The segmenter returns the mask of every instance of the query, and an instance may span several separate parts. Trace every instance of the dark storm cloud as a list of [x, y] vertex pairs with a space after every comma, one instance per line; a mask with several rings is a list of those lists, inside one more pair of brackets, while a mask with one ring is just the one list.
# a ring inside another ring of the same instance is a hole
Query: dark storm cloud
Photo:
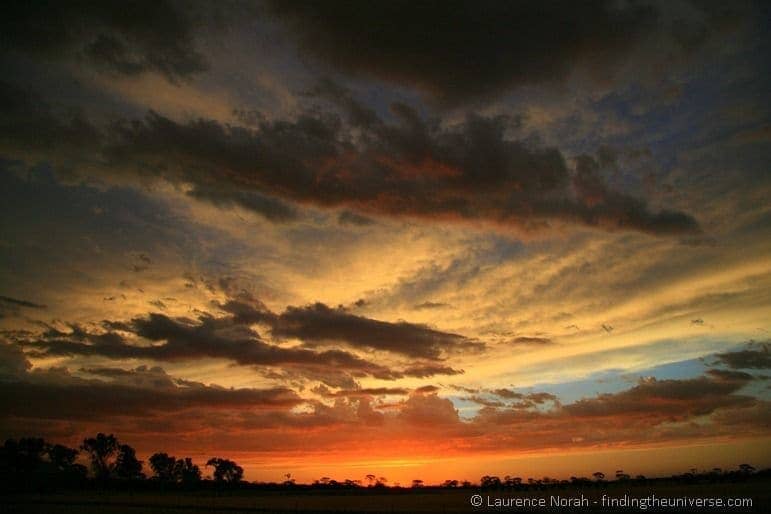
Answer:
[[690, 215], [673, 211], [652, 212], [641, 199], [611, 190], [601, 178], [597, 161], [588, 155], [578, 159], [575, 173], [570, 170], [562, 154], [555, 148], [541, 147], [512, 138], [509, 133], [516, 128], [518, 121], [504, 116], [489, 118], [470, 115], [463, 123], [445, 126], [423, 118], [409, 106], [396, 103], [392, 108], [396, 121], [390, 124], [376, 117], [363, 125], [349, 114], [346, 122], [334, 113], [308, 112], [291, 121], [262, 122], [257, 129], [225, 126], [210, 120], [181, 124], [153, 113], [143, 120], [120, 126], [107, 154], [114, 163], [141, 163], [170, 181], [194, 183], [200, 198], [224, 188], [236, 188], [324, 207], [351, 207], [362, 214], [492, 223], [534, 230], [551, 221], [583, 224], [613, 230], [635, 230], [657, 234], [690, 234], [699, 232], [698, 224]]
[[38, 310], [47, 308], [46, 306], [25, 300], [4, 296], [0, 296], [0, 318], [8, 316], [15, 316], [19, 315], [22, 309], [34, 309]]
[[420, 378], [427, 378], [436, 375], [456, 375], [463, 374], [464, 370], [455, 369], [446, 365], [434, 363], [426, 363], [409, 366], [403, 372], [405, 376]]
[[674, 17], [667, 16], [665, 3], [594, 0], [581, 2], [553, 2], [533, 1], [503, 2], [491, 0], [468, 2], [414, 2], [404, 1], [380, 2], [363, 7], [353, 2], [340, 1], [324, 2], [277, 1], [269, 0], [270, 11], [296, 36], [302, 56], [311, 56], [341, 72], [367, 76], [422, 90], [442, 103], [453, 105], [473, 99], [490, 97], [517, 86], [563, 81], [575, 70], [602, 79], [612, 77], [618, 66], [627, 60], [639, 44], [655, 35], [659, 43], [664, 42], [669, 53], [688, 52], [698, 47], [731, 18], [729, 9], [702, 2], [689, 4]]
[[[126, 321], [103, 321], [104, 331], [91, 331], [73, 323], [66, 331], [50, 328], [39, 334], [7, 334], [8, 338], [27, 350], [31, 356], [92, 356], [118, 360], [131, 359], [168, 362], [217, 358], [245, 366], [279, 369], [337, 387], [353, 385], [353, 379], [369, 376], [385, 380], [393, 380], [405, 377], [423, 378], [440, 374], [453, 375], [463, 372], [437, 361], [442, 355], [459, 349], [480, 350], [484, 346], [460, 336], [404, 322], [389, 323], [351, 315], [344, 311], [330, 308], [320, 304], [303, 308], [291, 308], [279, 315], [269, 312], [259, 300], [242, 301], [231, 300], [220, 307], [229, 315], [218, 317], [205, 313], [194, 319], [174, 318], [156, 312]], [[352, 348], [376, 348], [412, 358], [411, 364], [402, 369], [374, 363], [347, 351], [334, 347], [321, 350], [310, 347], [323, 342], [346, 345]], [[285, 347], [264, 342], [252, 324], [267, 324], [275, 335], [300, 338], [307, 346]], [[153, 344], [138, 344], [136, 337]]]
[[297, 215], [285, 201], [331, 208], [350, 208], [360, 216], [373, 215], [493, 224], [525, 230], [542, 230], [552, 222], [580, 224], [612, 230], [634, 230], [657, 234], [692, 234], [700, 231], [697, 222], [687, 214], [671, 211], [652, 212], [643, 200], [610, 189], [601, 178], [598, 161], [587, 155], [577, 159], [576, 170], [571, 170], [559, 150], [514, 139], [519, 122], [515, 118], [469, 116], [464, 122], [448, 125], [424, 119], [408, 105], [393, 104], [393, 124], [374, 116], [365, 118], [349, 105], [353, 100], [335, 100], [338, 105], [330, 111], [308, 110], [292, 120], [261, 121], [255, 129], [225, 125], [209, 119], [181, 123], [151, 112], [142, 120], [116, 122], [101, 132], [80, 117], [62, 121], [44, 104], [36, 103], [28, 93], [8, 87], [19, 101], [8, 101], [10, 109], [0, 116], [0, 148], [9, 158], [50, 160], [62, 171], [104, 169], [100, 178], [162, 180], [192, 188], [190, 196], [224, 207], [237, 206], [249, 209], [273, 221], [289, 221]]
[[582, 204], [576, 213], [589, 225], [602, 224], [605, 217], [614, 220], [620, 228], [627, 224], [654, 233], [662, 234], [699, 233], [699, 227], [693, 217], [679, 211], [665, 210], [652, 213], [641, 199], [611, 190], [599, 175], [600, 157], [596, 158], [584, 155], [578, 157], [573, 182], [573, 186], [577, 192]]
[[273, 336], [297, 338], [307, 343], [322, 342], [341, 342], [353, 346], [387, 351], [415, 358], [438, 359], [444, 352], [462, 351], [481, 351], [484, 345], [457, 334], [443, 332], [421, 325], [404, 322], [385, 322], [352, 314], [341, 308], [334, 309], [320, 303], [303, 307], [290, 307], [277, 317], [272, 327]]
[[78, 114], [61, 115], [53, 110], [47, 103], [32, 92], [0, 80], [0, 152], [7, 153], [16, 158], [45, 159], [55, 160], [60, 167], [68, 167], [73, 161], [82, 164], [88, 162], [98, 150], [102, 139], [100, 131], [82, 116]]
[[[342, 307], [332, 308], [322, 303], [317, 303], [301, 307], [290, 306], [280, 314], [273, 313], [261, 302], [253, 298], [247, 293], [240, 293], [219, 307], [231, 314], [238, 323], [267, 325], [275, 338], [298, 338], [309, 346], [324, 343], [344, 344], [354, 348], [366, 348], [386, 351], [412, 358], [437, 359], [445, 354], [460, 351], [482, 351], [485, 345], [461, 335], [440, 331], [424, 325], [405, 322], [390, 322], [377, 320], [354, 314]], [[414, 373], [430, 371], [430, 366], [422, 370], [415, 366]]]
[[32, 366], [20, 348], [15, 345], [0, 342], [0, 381], [14, 379], [24, 375]]
[[360, 226], [365, 226], [374, 224], [374, 220], [350, 211], [345, 211], [341, 212], [338, 216], [338, 221], [340, 224], [344, 224]]
[[70, 58], [81, 59], [102, 70], [127, 75], [135, 75], [150, 71], [159, 73], [174, 81], [205, 70], [207, 66], [203, 57], [194, 47], [194, 32], [204, 13], [198, 11], [198, 5], [186, 3], [181, 6], [170, 1], [129, 0], [121, 3], [77, 1], [52, 2], [32, 0], [5, 4], [0, 25], [0, 47], [4, 52], [13, 51], [51, 59]]
[[674, 417], [707, 415], [720, 408], [751, 404], [754, 400], [752, 397], [734, 394], [753, 378], [748, 375], [726, 374], [720, 373], [690, 379], [680, 380], [671, 379], [665, 380], [648, 379], [642, 380], [632, 388], [615, 394], [602, 394], [592, 399], [583, 399], [563, 407], [569, 415], [581, 417], [611, 416], [652, 413], [650, 414], [667, 415]]
[[391, 395], [407, 395], [410, 393], [410, 389], [404, 388], [390, 388], [386, 387], [374, 388], [344, 389], [333, 392], [324, 387], [319, 387], [314, 389], [314, 391], [324, 397], [330, 398], [341, 397], [365, 397]]
[[[554, 406], [559, 406], [559, 399], [553, 394], [544, 392], [524, 393], [520, 393], [509, 389], [503, 388], [489, 390], [485, 389], [479, 390], [473, 390], [465, 388], [456, 388], [465, 392], [472, 393], [472, 395], [463, 399], [488, 407], [516, 409], [532, 409], [550, 403]], [[491, 398], [483, 396], [483, 394], [491, 395], [500, 399]]]
[[348, 352], [334, 349], [319, 352], [302, 348], [284, 348], [264, 343], [255, 331], [246, 326], [233, 324], [231, 318], [215, 318], [205, 315], [196, 320], [173, 319], [163, 314], [153, 313], [116, 326], [148, 340], [162, 343], [142, 346], [130, 343], [122, 336], [114, 332], [95, 334], [75, 328], [72, 333], [45, 333], [42, 338], [19, 342], [24, 346], [47, 356], [98, 356], [114, 359], [145, 359], [157, 361], [176, 361], [215, 358], [225, 359], [244, 366], [272, 366], [314, 370], [337, 370], [357, 376], [372, 376], [385, 379], [393, 379], [402, 376], [385, 367], [371, 363]]
[[719, 362], [733, 369], [771, 369], [771, 355], [769, 351], [768, 343], [760, 344], [760, 349], [756, 349], [752, 345], [745, 349], [733, 352], [719, 353], [715, 355]]
[[706, 372], [708, 376], [713, 378], [717, 380], [732, 381], [749, 381], [754, 380], [755, 377], [747, 373], [739, 371], [727, 370], [715, 369], [711, 369]]
[[277, 199], [263, 195], [255, 191], [194, 189], [187, 194], [196, 199], [206, 201], [218, 207], [227, 208], [235, 206], [254, 212], [273, 222], [284, 222], [293, 221], [298, 218], [297, 210], [291, 206]]
[[[139, 368], [135, 370], [110, 369], [90, 370], [91, 374], [119, 380], [109, 381], [77, 378], [64, 371], [28, 373], [17, 381], [0, 381], [0, 411], [5, 417], [10, 416], [29, 418], [69, 419], [85, 420], [119, 416], [148, 416], [154, 414], [167, 414], [193, 409], [251, 409], [287, 410], [303, 402], [292, 390], [284, 388], [256, 389], [250, 388], [235, 389], [192, 383], [180, 386], [160, 368]], [[144, 374], [151, 376], [153, 381], [149, 382]]]
[[0, 304], [16, 307], [23, 307], [37, 309], [44, 309], [47, 307], [45, 305], [39, 304], [26, 300], [18, 299], [10, 297], [4, 296], [0, 296]]

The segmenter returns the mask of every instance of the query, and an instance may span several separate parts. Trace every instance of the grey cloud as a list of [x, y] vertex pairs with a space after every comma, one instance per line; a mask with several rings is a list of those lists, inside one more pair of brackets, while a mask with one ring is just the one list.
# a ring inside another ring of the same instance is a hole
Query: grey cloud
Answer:
[[532, 346], [546, 346], [554, 344], [552, 340], [548, 338], [544, 337], [524, 336], [518, 336], [511, 340], [510, 343], [515, 345]]
[[443, 332], [421, 325], [404, 322], [385, 322], [352, 314], [343, 309], [333, 309], [320, 303], [303, 307], [290, 307], [277, 317], [272, 326], [272, 332], [275, 336], [299, 338], [307, 343], [320, 342], [342, 342], [355, 347], [364, 347], [396, 353], [415, 358], [438, 359], [443, 353], [461, 350], [468, 351], [480, 351], [484, 346], [461, 335]]
[[0, 319], [9, 316], [16, 316], [20, 314], [22, 309], [33, 309], [37, 310], [46, 309], [46, 305], [39, 304], [26, 300], [14, 298], [6, 296], [0, 296]]
[[375, 223], [373, 219], [363, 216], [351, 211], [345, 210], [338, 215], [338, 223], [345, 225], [366, 226], [371, 225]]
[[752, 345], [742, 350], [731, 352], [719, 353], [715, 355], [719, 362], [733, 369], [767, 369], [771, 368], [771, 356], [767, 343], [763, 343], [757, 351]]
[[635, 54], [646, 41], [655, 38], [659, 53], [663, 45], [668, 55], [688, 54], [732, 26], [739, 15], [748, 16], [745, 3], [731, 8], [700, 2], [673, 5], [657, 2], [631, 2], [621, 3], [598, 0], [577, 3], [509, 2], [486, 1], [441, 3], [396, 1], [359, 8], [348, 2], [314, 3], [270, 0], [270, 11], [296, 39], [301, 53], [339, 72], [374, 78], [408, 87], [416, 87], [441, 104], [453, 106], [475, 100], [492, 98], [518, 86], [561, 83], [577, 72], [603, 81], [613, 76], [625, 61], [637, 57], [638, 66], [644, 66], [644, 58]]
[[66, 57], [83, 59], [97, 69], [125, 75], [135, 75], [150, 71], [160, 73], [174, 82], [205, 70], [207, 65], [203, 57], [195, 48], [194, 35], [196, 24], [205, 13], [199, 12], [201, 5], [188, 3], [183, 6], [166, 0], [156, 1], [132, 0], [118, 4], [75, 1], [54, 3], [33, 0], [26, 2], [15, 2], [5, 7], [0, 28], [1, 47], [6, 51], [11, 50], [51, 59]]
[[[94, 374], [122, 379], [111, 382], [81, 379], [65, 375], [54, 381], [30, 374], [18, 381], [0, 381], [0, 412], [6, 417], [84, 420], [111, 418], [118, 416], [149, 416], [155, 414], [166, 414], [193, 409], [254, 409], [287, 410], [303, 401], [291, 390], [284, 388], [258, 389], [232, 389], [198, 384], [178, 386], [161, 369], [150, 372], [145, 370], [118, 372], [98, 371]], [[167, 380], [148, 382], [141, 375], [148, 374]], [[141, 376], [136, 380], [130, 379], [132, 373]]]
[[[106, 321], [102, 324], [107, 331], [95, 332], [73, 324], [68, 332], [50, 328], [39, 334], [21, 334], [10, 338], [33, 356], [90, 356], [114, 359], [137, 359], [168, 362], [214, 358], [224, 359], [243, 366], [277, 368], [310, 379], [320, 380], [335, 387], [352, 385], [354, 378], [369, 376], [385, 380], [393, 380], [407, 376], [423, 378], [439, 374], [457, 374], [463, 372], [431, 359], [437, 359], [442, 351], [469, 344], [462, 336], [446, 334], [418, 325], [403, 323], [392, 324], [359, 317], [344, 323], [345, 318], [323, 318], [297, 325], [298, 319], [290, 317], [295, 333], [289, 330], [290, 322], [268, 311], [259, 301], [241, 302], [232, 300], [221, 307], [231, 314], [220, 317], [204, 314], [195, 319], [173, 318], [156, 312], [126, 321]], [[268, 323], [274, 331], [283, 326], [285, 336], [290, 331], [296, 337], [315, 342], [333, 340], [354, 347], [375, 347], [418, 358], [402, 369], [374, 363], [337, 347], [320, 350], [305, 347], [284, 347], [267, 343], [251, 325], [256, 323]], [[331, 321], [342, 321], [339, 331], [326, 325]], [[404, 344], [425, 345], [422, 349], [406, 350]], [[375, 334], [367, 336], [361, 329], [377, 329]], [[149, 345], [133, 341], [137, 337], [154, 343]], [[110, 371], [89, 369], [88, 372], [106, 373]], [[135, 369], [133, 377], [140, 377]], [[393, 343], [391, 337], [400, 339]]]
[[305, 111], [292, 120], [263, 121], [255, 128], [228, 126], [203, 118], [183, 124], [151, 112], [143, 120], [119, 121], [102, 131], [80, 118], [62, 122], [46, 108], [28, 99], [30, 95], [16, 91], [20, 98], [0, 120], [5, 151], [10, 157], [48, 159], [67, 170], [92, 169], [94, 165], [108, 168], [115, 178], [163, 179], [176, 184], [192, 186], [191, 196], [223, 207], [236, 206], [250, 209], [272, 221], [290, 221], [296, 217], [295, 209], [284, 201], [330, 208], [349, 208], [361, 216], [371, 215], [490, 224], [522, 230], [542, 230], [553, 222], [593, 226], [608, 230], [633, 230], [656, 234], [692, 234], [701, 232], [694, 218], [682, 212], [652, 212], [643, 200], [613, 191], [599, 177], [597, 161], [587, 155], [578, 159], [574, 173], [559, 150], [515, 139], [510, 133], [519, 123], [515, 119], [503, 116], [489, 118], [471, 115], [464, 122], [447, 125], [421, 118], [409, 105], [393, 104], [394, 124], [376, 117], [365, 124], [347, 113], [345, 121], [337, 111]]
[[730, 376], [722, 375], [712, 375], [682, 380], [659, 380], [653, 379], [641, 380], [639, 384], [630, 389], [614, 394], [603, 394], [591, 399], [583, 399], [563, 407], [569, 415], [595, 417], [651, 413], [674, 417], [707, 415], [720, 408], [750, 404], [754, 401], [751, 397], [735, 394], [741, 388], [748, 383], [748, 376], [738, 376], [732, 373]]

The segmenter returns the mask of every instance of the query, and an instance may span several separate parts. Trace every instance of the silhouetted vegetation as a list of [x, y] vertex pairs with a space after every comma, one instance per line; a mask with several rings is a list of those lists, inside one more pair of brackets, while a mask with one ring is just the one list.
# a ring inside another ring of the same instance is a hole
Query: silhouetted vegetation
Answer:
[[232, 484], [241, 482], [243, 477], [243, 468], [239, 466], [234, 462], [228, 459], [220, 458], [211, 458], [205, 465], [214, 467], [214, 480], [219, 483], [225, 483]]
[[[537, 491], [573, 488], [585, 489], [610, 487], [617, 483], [652, 485], [662, 483], [687, 484], [703, 484], [741, 482], [753, 477], [771, 478], [771, 470], [757, 471], [751, 464], [743, 463], [731, 470], [716, 468], [705, 471], [690, 470], [685, 473], [662, 478], [647, 478], [642, 475], [632, 476], [621, 469], [614, 472], [615, 480], [607, 480], [604, 471], [593, 472], [592, 478], [573, 476], [568, 479], [542, 478], [484, 475], [477, 483], [448, 479], [437, 485], [426, 484], [422, 479], [415, 479], [407, 486], [388, 486], [387, 478], [369, 474], [364, 477], [364, 481], [351, 479], [337, 480], [324, 476], [308, 484], [297, 484], [290, 473], [284, 474], [285, 480], [278, 482], [244, 482], [243, 477], [244, 469], [229, 458], [211, 457], [205, 465], [212, 470], [211, 477], [203, 478], [200, 468], [189, 457], [177, 458], [160, 451], [150, 456], [147, 463], [151, 472], [149, 479], [144, 472], [144, 463], [138, 459], [134, 448], [119, 441], [114, 435], [99, 433], [95, 437], [85, 438], [79, 450], [59, 444], [51, 444], [40, 438], [8, 439], [0, 449], [0, 484], [5, 491], [44, 491], [63, 488], [191, 489], [222, 488], [281, 490], [357, 490], [380, 489], [391, 491], [476, 489], [506, 491]], [[79, 460], [90, 463], [89, 469]]]
[[201, 481], [201, 472], [199, 467], [193, 463], [190, 458], [178, 459], [165, 453], [155, 453], [150, 457], [149, 462], [154, 474], [152, 478], [164, 484], [181, 484], [187, 486], [195, 486]]

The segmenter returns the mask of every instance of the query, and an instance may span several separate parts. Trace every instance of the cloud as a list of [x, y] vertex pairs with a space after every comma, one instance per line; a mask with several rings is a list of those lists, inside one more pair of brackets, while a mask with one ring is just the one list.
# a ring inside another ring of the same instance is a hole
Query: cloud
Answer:
[[[688, 234], [700, 231], [694, 219], [686, 214], [666, 211], [652, 213], [642, 200], [609, 190], [599, 178], [596, 161], [589, 157], [580, 159], [573, 177], [560, 152], [553, 148], [542, 148], [507, 137], [512, 121], [505, 117], [487, 118], [472, 116], [460, 124], [445, 126], [426, 122], [410, 107], [396, 103], [392, 108], [398, 123], [388, 124], [378, 118], [361, 127], [349, 115], [348, 126], [334, 114], [303, 114], [293, 121], [265, 122], [256, 129], [224, 127], [213, 121], [200, 121], [185, 125], [151, 114], [142, 122], [122, 127], [119, 140], [108, 152], [117, 162], [149, 162], [169, 180], [195, 183], [200, 197], [206, 197], [205, 191], [233, 187], [284, 197], [291, 201], [326, 207], [353, 207], [361, 214], [491, 223], [523, 229], [548, 220], [584, 224], [612, 230], [637, 230], [657, 234]], [[227, 180], [212, 171], [229, 169]], [[187, 162], [196, 172], [180, 172]], [[175, 165], [168, 160], [171, 154], [179, 160]], [[353, 141], [353, 131], [363, 133]]]
[[439, 387], [432, 385], [425, 385], [427, 386], [422, 386], [417, 388], [413, 391], [415, 395], [416, 394], [432, 394], [437, 393], [440, 389]]
[[[295, 373], [307, 379], [318, 380], [336, 387], [351, 387], [354, 379], [368, 376], [384, 380], [393, 380], [405, 377], [424, 378], [439, 374], [458, 374], [463, 372], [436, 360], [446, 353], [463, 349], [480, 350], [482, 345], [455, 334], [448, 334], [425, 327], [404, 322], [392, 323], [356, 316], [318, 304], [304, 308], [289, 308], [281, 315], [273, 314], [258, 300], [242, 297], [241, 301], [230, 300], [220, 307], [229, 315], [217, 317], [205, 312], [195, 319], [175, 318], [159, 313], [152, 313], [125, 321], [103, 321], [103, 331], [88, 330], [72, 323], [67, 331], [50, 328], [38, 334], [19, 334], [10, 338], [34, 356], [92, 356], [118, 360], [133, 359], [166, 362], [219, 358], [244, 366], [279, 369], [285, 373]], [[311, 347], [321, 344], [343, 344], [356, 349], [379, 349], [411, 358], [409, 364], [400, 368], [378, 364], [335, 346], [321, 351]], [[306, 346], [285, 347], [266, 342], [253, 327], [254, 324], [267, 324], [276, 336], [299, 338]]]
[[481, 351], [484, 345], [457, 334], [442, 332], [425, 326], [402, 321], [394, 323], [376, 320], [353, 314], [341, 308], [333, 309], [320, 303], [304, 307], [290, 307], [277, 317], [271, 326], [272, 334], [277, 337], [297, 338], [309, 344], [314, 343], [343, 343], [353, 347], [382, 350], [414, 358], [437, 359], [443, 354], [461, 351]]
[[30, 90], [18, 87], [4, 81], [0, 82], [0, 152], [16, 159], [28, 159], [34, 163], [44, 159], [55, 161], [63, 174], [69, 172], [73, 163], [82, 164], [92, 162], [103, 140], [103, 134], [80, 113], [71, 113], [65, 116], [54, 111], [45, 101]]
[[220, 208], [240, 207], [246, 210], [260, 215], [269, 221], [278, 223], [294, 221], [299, 218], [297, 209], [277, 199], [259, 193], [255, 191], [245, 191], [233, 189], [224, 189], [220, 190], [195, 188], [186, 194], [198, 200], [206, 201]]
[[25, 300], [23, 300], [5, 296], [0, 296], [0, 303], [7, 305], [37, 309], [44, 309], [47, 307], [45, 305], [39, 304]]
[[322, 396], [327, 398], [346, 397], [350, 398], [357, 397], [366, 397], [392, 395], [408, 395], [411, 391], [407, 388], [393, 387], [365, 388], [351, 389], [343, 389], [336, 391], [331, 391], [327, 388], [323, 386], [319, 386], [313, 390]]
[[100, 177], [121, 181], [164, 180], [188, 189], [191, 197], [223, 207], [241, 206], [276, 222], [292, 221], [297, 215], [292, 204], [306, 204], [329, 209], [348, 208], [357, 214], [487, 225], [518, 231], [541, 231], [555, 224], [580, 224], [608, 230], [632, 230], [655, 234], [683, 235], [701, 233], [697, 222], [691, 215], [674, 211], [651, 212], [644, 200], [611, 190], [600, 177], [598, 160], [582, 155], [572, 171], [559, 150], [512, 137], [519, 123], [514, 117], [469, 115], [465, 121], [452, 124], [423, 119], [412, 107], [397, 103], [391, 106], [395, 123], [387, 122], [375, 115], [364, 124], [345, 102], [329, 111], [307, 110], [293, 119], [264, 120], [255, 128], [224, 125], [211, 119], [178, 122], [152, 112], [141, 120], [121, 120], [101, 130], [79, 116], [64, 122], [21, 90], [10, 88], [18, 98], [0, 120], [0, 132], [6, 135], [4, 148], [7, 155], [18, 159], [51, 159], [59, 170], [93, 173], [94, 166], [111, 170]]
[[231, 323], [231, 319], [203, 316], [196, 320], [173, 319], [163, 314], [153, 313], [145, 317], [134, 318], [129, 323], [113, 324], [147, 340], [162, 343], [148, 346], [129, 343], [125, 338], [116, 332], [90, 333], [77, 329], [70, 333], [49, 333], [38, 339], [19, 341], [24, 347], [37, 349], [40, 355], [53, 356], [98, 356], [113, 359], [140, 359], [169, 362], [215, 358], [225, 359], [244, 366], [272, 366], [306, 371], [314, 377], [336, 369], [338, 373], [356, 376], [372, 376], [384, 379], [399, 378], [400, 374], [386, 367], [369, 362], [351, 353], [336, 349], [332, 349], [319, 352], [301, 348], [285, 348], [265, 343], [255, 331], [246, 326]]
[[[379, 387], [343, 389], [333, 392], [323, 385], [311, 389], [321, 400], [303, 398], [286, 387], [231, 389], [173, 378], [160, 367], [139, 366], [135, 368], [93, 367], [80, 369], [77, 376], [62, 368], [24, 370], [26, 360], [14, 346], [3, 345], [12, 352], [0, 352], [0, 362], [15, 362], [22, 365], [0, 382], [0, 431], [19, 433], [37, 426], [41, 435], [93, 431], [103, 422], [149, 451], [163, 443], [194, 449], [216, 433], [218, 448], [237, 448], [285, 455], [287, 451], [340, 451], [372, 448], [372, 444], [408, 444], [412, 451], [429, 452], [460, 446], [469, 452], [508, 449], [570, 448], [600, 444], [609, 445], [675, 441], [693, 437], [741, 436], [764, 433], [768, 418], [767, 402], [738, 393], [753, 378], [740, 371], [721, 371], [690, 379], [674, 380], [641, 379], [637, 385], [617, 393], [596, 395], [563, 406], [554, 395], [542, 392], [520, 393], [506, 389], [480, 392], [473, 400], [483, 406], [473, 418], [463, 420], [450, 400], [439, 396], [437, 386], [424, 386], [412, 390], [400, 387]], [[394, 403], [373, 402], [374, 398], [388, 395], [407, 396]], [[485, 397], [492, 393], [503, 400]]]
[[106, 419], [113, 417], [147, 417], [158, 414], [165, 415], [191, 410], [212, 409], [218, 411], [233, 409], [251, 409], [287, 410], [303, 402], [292, 390], [282, 388], [256, 389], [252, 388], [232, 389], [193, 383], [179, 385], [160, 368], [132, 370], [91, 370], [91, 373], [111, 380], [90, 380], [71, 376], [67, 373], [51, 376], [46, 372], [30, 373], [20, 381], [0, 381], [0, 389], [3, 393], [0, 402], [0, 411], [5, 416], [30, 418], [77, 420]]
[[413, 308], [416, 310], [420, 310], [439, 309], [444, 308], [450, 306], [446, 303], [426, 301], [421, 303], [414, 306]]
[[46, 305], [39, 304], [25, 300], [4, 296], [0, 296], [0, 319], [7, 316], [15, 316], [19, 314], [22, 309], [35, 309], [37, 310], [46, 309]]
[[401, 409], [399, 415], [411, 424], [415, 425], [437, 427], [459, 423], [458, 412], [450, 400], [441, 398], [436, 393], [431, 394], [414, 394], [410, 396]]
[[358, 214], [347, 210], [342, 212], [338, 216], [338, 223], [344, 225], [367, 226], [376, 223], [370, 218]]
[[679, 9], [661, 3], [611, 2], [597, 0], [578, 4], [548, 3], [533, 1], [503, 3], [492, 1], [455, 3], [442, 7], [434, 3], [388, 2], [362, 10], [347, 2], [316, 3], [268, 1], [272, 13], [295, 37], [302, 55], [311, 57], [342, 73], [368, 77], [419, 89], [440, 103], [451, 106], [499, 95], [519, 86], [565, 82], [573, 73], [582, 73], [603, 81], [613, 76], [623, 64], [639, 54], [639, 48], [648, 40], [655, 40], [670, 55], [689, 53], [714, 36], [733, 19], [729, 9], [718, 10], [702, 3], [688, 3]]
[[581, 400], [563, 407], [571, 416], [588, 417], [601, 417], [640, 414], [676, 419], [710, 414], [719, 408], [744, 405], [754, 401], [751, 397], [733, 394], [746, 385], [751, 377], [745, 374], [714, 374], [691, 379], [673, 380], [641, 379], [637, 386], [622, 392], [613, 394], [602, 394], [595, 398]]
[[771, 357], [767, 343], [763, 343], [757, 351], [750, 346], [746, 349], [732, 352], [720, 353], [715, 355], [719, 362], [733, 369], [771, 369]]
[[24, 375], [32, 366], [21, 349], [17, 346], [12, 344], [0, 343], [0, 381], [4, 380], [13, 379]]
[[464, 370], [455, 369], [447, 365], [432, 363], [424, 363], [420, 364], [412, 365], [404, 369], [404, 375], [407, 376], [419, 378], [427, 378], [436, 375], [456, 375], [463, 374]]
[[531, 346], [545, 346], [549, 345], [554, 344], [552, 340], [548, 338], [544, 337], [524, 336], [517, 336], [509, 342], [514, 345]]
[[[555, 407], [560, 405], [558, 397], [550, 393], [544, 392], [521, 393], [505, 388], [473, 390], [465, 388], [459, 388], [466, 392], [473, 393], [472, 395], [463, 399], [491, 408], [505, 408], [517, 410], [523, 409], [526, 410], [544, 406], [548, 403]], [[485, 394], [499, 398], [504, 400], [494, 399], [484, 396]]]
[[157, 72], [173, 82], [204, 71], [207, 65], [202, 55], [195, 49], [194, 38], [197, 17], [202, 15], [198, 5], [187, 5], [183, 11], [174, 2], [134, 0], [117, 5], [76, 2], [58, 2], [53, 4], [34, 0], [8, 6], [0, 23], [3, 50], [21, 52], [48, 59], [80, 58], [97, 69], [124, 75], [135, 75], [148, 72]]

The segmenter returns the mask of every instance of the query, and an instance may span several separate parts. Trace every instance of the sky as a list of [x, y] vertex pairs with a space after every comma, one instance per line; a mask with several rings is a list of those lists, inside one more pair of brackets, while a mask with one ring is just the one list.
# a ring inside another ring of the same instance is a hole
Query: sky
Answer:
[[0, 438], [36, 435], [73, 446], [97, 432], [113, 433], [145, 459], [157, 450], [197, 459], [228, 456], [244, 466], [248, 480], [362, 479], [370, 473], [396, 483], [477, 480], [484, 474], [562, 478], [620, 469], [637, 476], [771, 463], [770, 333], [771, 329], [771, 87], [769, 5], [763, 2], [618, 1], [558, 2], [186, 2], [134, 0], [118, 4], [14, 2], [3, 12], [0, 36]]

